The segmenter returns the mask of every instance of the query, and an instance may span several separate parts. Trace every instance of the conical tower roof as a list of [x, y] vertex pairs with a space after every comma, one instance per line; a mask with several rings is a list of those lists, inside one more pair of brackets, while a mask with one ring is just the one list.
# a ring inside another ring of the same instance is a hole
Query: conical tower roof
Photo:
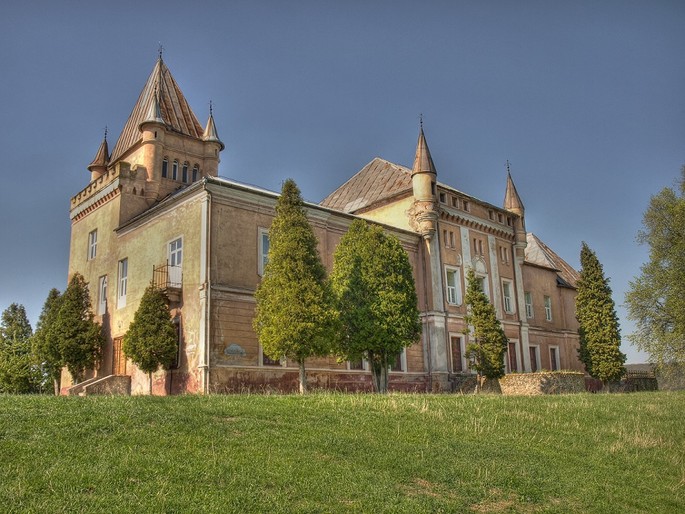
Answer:
[[431, 173], [437, 175], [436, 169], [434, 164], [428, 147], [423, 129], [423, 127], [421, 126], [417, 144], [416, 153], [412, 171], [412, 176], [421, 173]]
[[504, 209], [518, 215], [523, 216], [524, 212], [524, 206], [517, 191], [509, 170], [508, 170], [506, 191], [504, 201]]
[[92, 172], [95, 168], [106, 168], [110, 161], [107, 139], [106, 134], [93, 160], [89, 165], [87, 169]]
[[216, 128], [212, 112], [211, 105], [210, 106], [210, 113], [205, 129], [201, 138], [205, 141], [215, 142], [220, 144], [220, 149], [223, 150], [225, 149], [225, 145], [223, 143], [219, 138]]
[[150, 75], [121, 133], [110, 158], [113, 163], [117, 160], [141, 139], [140, 124], [147, 121], [152, 112], [154, 119], [159, 114], [167, 129], [198, 139], [202, 139], [203, 129], [165, 63], [160, 56]]

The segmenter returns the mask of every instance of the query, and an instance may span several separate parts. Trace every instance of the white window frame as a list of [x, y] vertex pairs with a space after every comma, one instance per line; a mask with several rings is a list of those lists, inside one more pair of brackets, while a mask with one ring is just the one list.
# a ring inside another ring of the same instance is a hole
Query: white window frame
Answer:
[[88, 260], [95, 260], [97, 253], [97, 233], [99, 232], [95, 229], [88, 233]]
[[400, 353], [400, 361], [402, 369], [400, 370], [396, 370], [392, 368], [392, 365], [389, 365], [389, 371], [395, 373], [406, 373], [407, 371], [406, 346]]
[[[459, 267], [445, 266], [445, 287], [447, 303], [451, 305], [462, 305], [461, 276], [460, 269]], [[454, 283], [450, 286], [449, 275], [453, 273]]]
[[555, 356], [555, 360], [554, 364], [556, 364], [556, 368], [555, 372], [561, 370], [560, 359], [560, 350], [559, 346], [555, 345], [550, 345], [549, 348], [551, 370], [554, 370], [554, 366], [552, 364], [552, 352], [554, 349]]
[[352, 371], [363, 372], [368, 371], [369, 367], [368, 362], [366, 359], [363, 358], [361, 359], [362, 363], [362, 369], [353, 369], [351, 366], [351, 362], [349, 361], [346, 362], [346, 366], [348, 371]]
[[[513, 281], [506, 279], [502, 279], [502, 298], [503, 306], [505, 313], [510, 314], [515, 314], [516, 310], [515, 307], [514, 296], [514, 292]], [[507, 288], [509, 293], [507, 295]]]
[[183, 257], [183, 236], [174, 239], [167, 244], [168, 254], [168, 264], [171, 266], [177, 266], [182, 269]]
[[[268, 234], [269, 230], [260, 226], [258, 229], [258, 275], [263, 277], [264, 273], [266, 264], [268, 260], [268, 253], [270, 246], [269, 236]], [[268, 246], [265, 253], [264, 249], [264, 239], [265, 237], [268, 244]]]
[[99, 276], [98, 285], [98, 315], [104, 315], [106, 311], [107, 305], [107, 275]]
[[551, 297], [546, 295], [544, 297], [545, 317], [546, 321], [552, 321], [552, 306]]
[[[472, 372], [474, 371], [470, 369], [468, 360], [466, 357], [466, 336], [461, 333], [454, 333], [450, 332], [448, 335], [449, 339], [449, 363], [452, 373], [460, 373], [462, 374]], [[461, 363], [462, 371], [454, 371], [454, 360], [452, 342], [452, 338], [456, 338], [454, 337], [458, 337], [460, 342], [461, 359]]]
[[526, 313], [526, 317], [531, 320], [534, 316], [534, 311], [533, 307], [532, 294], [530, 291], [526, 291], [525, 293], [524, 291], [524, 298]]
[[491, 300], [492, 302], [489, 289], [489, 283], [487, 274], [479, 273], [476, 272], [475, 275], [476, 280], [482, 281], [482, 286], [483, 284], [482, 290], [490, 302]]
[[128, 258], [124, 258], [119, 261], [118, 266], [118, 278], [117, 282], [118, 286], [117, 291], [117, 308], [121, 308], [126, 306], [126, 300], [128, 285]]

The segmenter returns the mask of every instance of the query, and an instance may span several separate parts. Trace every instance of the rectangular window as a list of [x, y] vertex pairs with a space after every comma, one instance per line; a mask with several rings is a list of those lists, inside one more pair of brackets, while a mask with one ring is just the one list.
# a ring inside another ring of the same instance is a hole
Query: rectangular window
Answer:
[[443, 230], [443, 237], [444, 245], [445, 247], [449, 247], [447, 234], [447, 230]]
[[457, 197], [452, 197], [452, 207], [454, 208], [458, 208], [458, 204], [459, 202]]
[[124, 307], [126, 304], [127, 287], [128, 259], [120, 260], [118, 266], [118, 282], [117, 303], [117, 307], [120, 308]]
[[168, 275], [169, 287], [181, 287], [182, 281], [182, 273], [183, 247], [182, 238], [179, 238], [169, 243], [168, 250], [168, 265], [169, 263]]
[[258, 275], [263, 276], [268, 259], [269, 245], [270, 245], [269, 241], [268, 230], [263, 228], [258, 228]]
[[559, 354], [558, 347], [550, 347], [550, 366], [552, 371], [556, 371], [560, 369]]
[[503, 263], [508, 264], [509, 262], [509, 255], [508, 248], [501, 245], [500, 250], [500, 258]]
[[499, 223], [503, 223], [503, 215], [500, 213], [497, 214], [498, 217], [498, 221]]
[[440, 192], [442, 193], [439, 193], [439, 199], [440, 203], [446, 203], [446, 194], [444, 192]]
[[503, 299], [504, 307], [505, 312], [510, 314], [515, 312], [514, 308], [513, 295], [513, 286], [511, 282], [505, 280], [502, 284]]
[[465, 371], [465, 368], [463, 358], [464, 353], [463, 342], [463, 336], [450, 336], [450, 348], [451, 352], [452, 372], [457, 373], [461, 373]]
[[390, 367], [390, 371], [399, 372], [405, 371], [406, 367], [406, 349], [404, 349], [398, 353]]
[[455, 243], [454, 232], [450, 230], [449, 235], [450, 247], [453, 248], [457, 247], [456, 246]]
[[280, 358], [279, 360], [272, 359], [262, 352], [262, 365], [265, 366], [281, 366]]
[[551, 298], [548, 296], [544, 296], [545, 317], [547, 321], [552, 321], [552, 311]]
[[192, 171], [192, 182], [196, 182], [198, 179], [198, 173], [199, 171], [197, 166], [194, 166], [193, 170]]
[[98, 296], [98, 314], [101, 315], [105, 314], [107, 305], [107, 299], [106, 301], [107, 293], [107, 275], [99, 277]]
[[518, 372], [517, 361], [517, 347], [516, 342], [509, 342], [508, 345], [508, 352], [507, 350], [508, 362], [509, 372]]
[[173, 161], [172, 168], [172, 178], [173, 180], [177, 180], [178, 178], [178, 161]]
[[162, 178], [167, 178], [168, 176], [168, 160], [166, 159], [164, 159], [162, 163]]
[[462, 203], [463, 210], [468, 212], [470, 210], [469, 206], [469, 202], [467, 200], [463, 200]]
[[531, 372], [537, 372], [539, 368], [539, 346], [530, 346], [529, 351], [531, 367]]
[[182, 169], [182, 181], [183, 183], [187, 183], [188, 181], [188, 164], [186, 163], [184, 163]]
[[361, 371], [365, 370], [365, 363], [363, 359], [358, 359], [360, 360], [352, 361], [348, 361], [348, 369], [351, 370], [361, 370]]
[[446, 268], [446, 281], [447, 303], [454, 305], [461, 305], [462, 301], [461, 294], [461, 289], [459, 269], [457, 268]]
[[92, 260], [95, 259], [97, 252], [97, 229], [90, 232], [88, 238], [88, 260]]
[[533, 309], [532, 296], [531, 292], [526, 292], [524, 293], [525, 301], [526, 317], [529, 318], [533, 318]]

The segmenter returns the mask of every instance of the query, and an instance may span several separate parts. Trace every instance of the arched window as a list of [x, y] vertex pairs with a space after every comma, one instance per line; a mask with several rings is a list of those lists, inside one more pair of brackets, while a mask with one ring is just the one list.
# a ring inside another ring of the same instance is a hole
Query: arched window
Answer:
[[162, 163], [162, 178], [167, 178], [168, 176], [168, 161], [165, 157]]
[[170, 177], [174, 180], [178, 180], [178, 168], [179, 164], [177, 160], [175, 160], [173, 161], [172, 170], [172, 177]]
[[187, 162], [186, 161], [183, 165], [182, 170], [182, 181], [183, 183], [187, 183], [188, 181], [188, 168], [189, 166]]
[[192, 172], [192, 182], [196, 182], [198, 180], [199, 172], [199, 168], [197, 164], [195, 165], [194, 166]]

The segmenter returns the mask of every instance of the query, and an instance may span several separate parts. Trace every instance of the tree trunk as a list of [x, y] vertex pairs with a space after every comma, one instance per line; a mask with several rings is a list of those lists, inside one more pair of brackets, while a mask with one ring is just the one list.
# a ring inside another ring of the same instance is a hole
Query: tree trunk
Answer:
[[151, 395], [153, 394], [152, 389], [152, 373], [149, 373], [149, 394]]
[[387, 360], [383, 366], [383, 363], [376, 360], [371, 352], [369, 355], [372, 373], [372, 379], [374, 388], [377, 393], [383, 394], [387, 393], [388, 371]]
[[61, 383], [59, 378], [54, 378], [53, 381], [54, 392], [55, 396], [59, 396], [60, 395]]
[[299, 394], [306, 394], [308, 390], [307, 384], [307, 380], [304, 359], [300, 359], [298, 362], [299, 366]]

